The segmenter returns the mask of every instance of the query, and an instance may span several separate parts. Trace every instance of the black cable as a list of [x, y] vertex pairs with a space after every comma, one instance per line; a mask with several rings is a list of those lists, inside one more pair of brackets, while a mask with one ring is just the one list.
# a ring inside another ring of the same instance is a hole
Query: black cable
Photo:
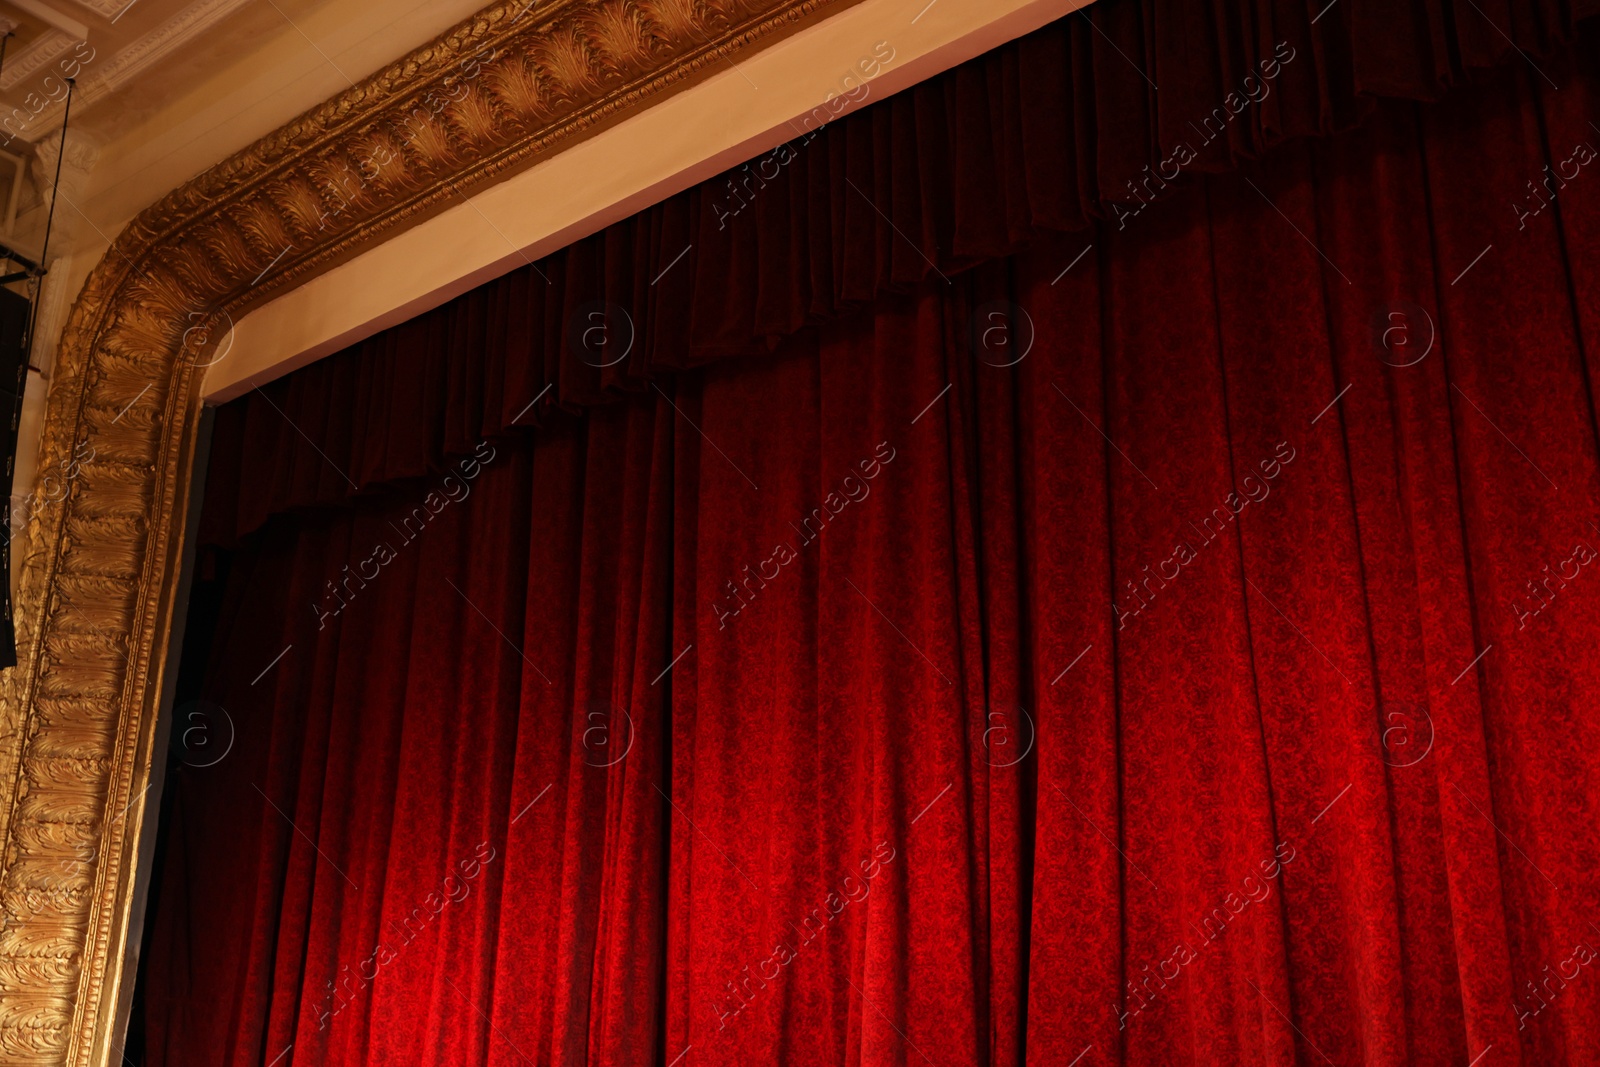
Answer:
[[[70, 111], [76, 79], [66, 78], [68, 89], [63, 118], [63, 123], [58, 150], [58, 157], [44, 239], [39, 259], [40, 272], [47, 270], [47, 254], [53, 223], [53, 218], [58, 198], [59, 184], [65, 152], [65, 144], [70, 118]], [[33, 342], [39, 302], [42, 295], [42, 275], [30, 313], [26, 337], [24, 343], [27, 362], [31, 364]]]
[[59, 183], [65, 151], [65, 144], [70, 118], [70, 111], [75, 85], [75, 78], [66, 78], [65, 80], [69, 88], [65, 104], [60, 142], [58, 148], [58, 158], [44, 240], [39, 262], [41, 266], [47, 264], [47, 253], [53, 222], [53, 217], [58, 197]]
[[[0, 75], [3, 75], [5, 56], [8, 43], [14, 32], [9, 29], [0, 39]], [[22, 173], [20, 163], [16, 175], [16, 182], [20, 184], [22, 177]], [[6, 249], [6, 257], [8, 261], [12, 258], [9, 254], [10, 250]]]

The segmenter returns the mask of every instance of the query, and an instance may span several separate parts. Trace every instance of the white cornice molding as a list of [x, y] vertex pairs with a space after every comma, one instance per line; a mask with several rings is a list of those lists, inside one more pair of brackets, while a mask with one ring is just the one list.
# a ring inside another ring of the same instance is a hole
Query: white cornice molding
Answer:
[[51, 28], [38, 36], [24, 48], [13, 55], [7, 55], [4, 70], [0, 75], [0, 92], [10, 91], [56, 60], [82, 39], [73, 37], [58, 28]]

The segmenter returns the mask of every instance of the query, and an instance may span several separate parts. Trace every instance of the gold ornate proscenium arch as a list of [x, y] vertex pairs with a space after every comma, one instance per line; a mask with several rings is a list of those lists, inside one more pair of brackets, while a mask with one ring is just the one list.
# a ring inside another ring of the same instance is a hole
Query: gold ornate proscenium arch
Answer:
[[0, 1061], [16, 1065], [102, 1066], [115, 1054], [114, 1029], [133, 902], [135, 856], [147, 813], [156, 719], [174, 612], [200, 405], [199, 382], [231, 318], [389, 231], [677, 87], [702, 70], [854, 0], [509, 0], [482, 13], [180, 188], [133, 220], [90, 275], [63, 330], [49, 396], [39, 469], [69, 487], [59, 499], [42, 501], [28, 523], [17, 609], [19, 664], [0, 681]]

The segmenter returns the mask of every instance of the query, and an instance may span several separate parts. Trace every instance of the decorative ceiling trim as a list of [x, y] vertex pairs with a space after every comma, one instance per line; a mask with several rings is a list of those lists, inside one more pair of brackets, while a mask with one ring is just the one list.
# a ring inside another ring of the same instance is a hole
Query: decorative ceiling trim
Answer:
[[133, 913], [136, 851], [148, 816], [156, 720], [174, 615], [204, 367], [224, 355], [233, 317], [407, 221], [515, 168], [528, 165], [605, 122], [647, 105], [710, 65], [732, 61], [804, 22], [844, 8], [855, 0], [514, 0], [495, 5], [176, 190], [130, 222], [86, 280], [60, 339], [40, 455], [42, 493], [26, 529], [17, 613], [20, 664], [0, 677], [0, 1061], [20, 1067], [102, 1067], [115, 1057], [124, 954]]

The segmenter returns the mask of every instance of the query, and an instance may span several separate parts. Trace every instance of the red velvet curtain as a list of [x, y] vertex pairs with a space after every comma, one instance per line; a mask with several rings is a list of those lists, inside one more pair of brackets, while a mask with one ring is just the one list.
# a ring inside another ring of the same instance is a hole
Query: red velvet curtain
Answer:
[[760, 357], [689, 370], [582, 413], [547, 410], [535, 430], [499, 434], [537, 392], [501, 386], [509, 299], [482, 315], [484, 292], [262, 392], [224, 417], [207, 530], [236, 545], [205, 687], [233, 743], [178, 765], [145, 988], [150, 1064], [744, 1065], [1600, 1064], [1596, 849], [1600, 593], [1594, 337], [1600, 336], [1600, 69], [1588, 60], [1554, 89], [1520, 61], [1435, 107], [1384, 104], [1358, 132], [1294, 145], [1081, 234], [1039, 236], [1013, 256], [837, 309]]

